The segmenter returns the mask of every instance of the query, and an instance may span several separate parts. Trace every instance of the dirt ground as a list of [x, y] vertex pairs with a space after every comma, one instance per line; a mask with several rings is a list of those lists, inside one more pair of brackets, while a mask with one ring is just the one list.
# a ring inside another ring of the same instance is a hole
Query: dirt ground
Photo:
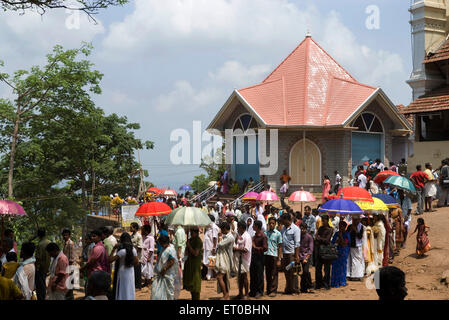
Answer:
[[[408, 292], [407, 300], [449, 300], [449, 287], [440, 281], [444, 272], [449, 270], [449, 206], [432, 213], [424, 213], [423, 217], [426, 223], [430, 228], [429, 237], [432, 248], [423, 258], [417, 258], [415, 253], [416, 243], [416, 234], [407, 240], [406, 248], [401, 250], [400, 255], [395, 257], [393, 265], [399, 268], [405, 272]], [[275, 297], [264, 296], [259, 299], [270, 300], [378, 300], [375, 290], [366, 288], [365, 280], [361, 282], [351, 282], [345, 287], [328, 290], [318, 290], [313, 293], [294, 295], [285, 295], [280, 293]], [[201, 300], [213, 300], [221, 298], [221, 294], [217, 294], [217, 285], [216, 280], [202, 281]], [[146, 288], [136, 292], [136, 300], [150, 300], [150, 290]], [[237, 278], [232, 278], [230, 294], [231, 298], [238, 294]], [[284, 274], [280, 272], [278, 291], [282, 292], [285, 287], [285, 279]], [[190, 293], [182, 289], [179, 299], [190, 299]], [[417, 216], [412, 217], [411, 231], [413, 231], [416, 225]], [[312, 280], [314, 280], [314, 268], [311, 268]], [[75, 297], [82, 297], [82, 292], [77, 292]]]

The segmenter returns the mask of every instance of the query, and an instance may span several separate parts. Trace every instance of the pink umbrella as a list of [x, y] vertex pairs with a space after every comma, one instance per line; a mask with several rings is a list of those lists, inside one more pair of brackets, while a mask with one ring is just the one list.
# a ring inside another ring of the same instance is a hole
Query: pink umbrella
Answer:
[[19, 215], [23, 216], [27, 214], [26, 213], [22, 206], [21, 206], [17, 203], [13, 201], [7, 200], [0, 200], [0, 214], [2, 218], [2, 225], [1, 223], [2, 228], [1, 233], [1, 238], [3, 242], [4, 230], [4, 217], [7, 215]]
[[261, 201], [279, 201], [279, 199], [276, 193], [268, 191], [263, 191], [258, 195], [256, 200]]
[[246, 193], [243, 197], [242, 200], [256, 200], [259, 194], [256, 192], [250, 192]]
[[316, 201], [316, 198], [309, 192], [303, 190], [303, 188], [299, 191], [293, 192], [288, 199], [289, 202], [300, 202], [301, 204], [301, 211], [303, 214], [303, 203], [306, 202], [312, 202]]
[[316, 198], [309, 192], [302, 190], [301, 191], [297, 191], [292, 193], [288, 199], [289, 202], [312, 202], [316, 201]]

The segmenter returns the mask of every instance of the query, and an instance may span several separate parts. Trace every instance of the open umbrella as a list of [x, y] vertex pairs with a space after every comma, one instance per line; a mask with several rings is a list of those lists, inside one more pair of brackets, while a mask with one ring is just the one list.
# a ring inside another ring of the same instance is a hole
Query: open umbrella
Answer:
[[384, 202], [388, 208], [392, 209], [395, 208], [399, 208], [400, 206], [400, 204], [398, 200], [397, 200], [393, 197], [387, 194], [374, 194], [373, 196], [373, 200], [374, 198], [378, 198]]
[[157, 194], [158, 194], [162, 191], [158, 188], [156, 187], [152, 187], [148, 189], [147, 192]]
[[371, 195], [366, 189], [358, 187], [347, 187], [340, 189], [337, 195], [339, 198], [343, 193], [343, 198], [348, 200], [357, 201], [362, 201], [373, 202], [372, 196]]
[[393, 171], [389, 170], [379, 172], [374, 178], [374, 182], [377, 184], [380, 184], [384, 182], [384, 180], [391, 176], [400, 176], [399, 174]]
[[208, 184], [209, 187], [214, 186], [217, 184], [217, 181], [210, 181]]
[[184, 185], [182, 186], [181, 186], [179, 190], [184, 191], [189, 191], [193, 189], [190, 185]]
[[274, 201], [279, 201], [279, 199], [276, 193], [268, 191], [263, 191], [257, 196], [256, 200], [261, 201], [265, 201], [269, 202]]
[[243, 196], [242, 201], [248, 201], [257, 200], [257, 198], [259, 194], [256, 192], [249, 192], [247, 193]]
[[386, 204], [380, 199], [374, 196], [373, 201], [375, 202], [355, 201], [355, 202], [362, 210], [367, 211], [371, 213], [381, 213], [385, 214], [389, 210]]
[[172, 210], [171, 207], [166, 204], [162, 202], [158, 202], [154, 201], [155, 202], [148, 202], [140, 206], [136, 212], [134, 216], [141, 217], [157, 216], [169, 214]]
[[305, 191], [302, 189], [299, 191], [293, 192], [288, 199], [289, 203], [292, 202], [292, 203], [299, 202], [301, 203], [301, 212], [303, 212], [303, 203], [306, 202], [312, 202], [316, 201], [316, 198], [309, 192]]
[[363, 214], [364, 212], [354, 201], [348, 200], [339, 198], [341, 199], [335, 199], [328, 201], [319, 208], [319, 211], [326, 213], [330, 213], [351, 214]]
[[1, 224], [1, 239], [3, 242], [4, 232], [4, 217], [8, 215], [15, 215], [24, 216], [27, 214], [26, 213], [22, 206], [17, 203], [13, 201], [7, 200], [0, 200], [0, 213], [2, 221]]
[[212, 222], [208, 215], [202, 210], [196, 207], [180, 207], [171, 211], [167, 217], [166, 215], [165, 223], [168, 225], [178, 225], [186, 227], [194, 227], [207, 226], [211, 224]]
[[171, 189], [162, 189], [161, 194], [164, 196], [176, 196], [177, 194], [175, 190]]
[[402, 176], [389, 176], [384, 182], [384, 184], [389, 184], [403, 190], [408, 191], [416, 194], [416, 190], [412, 181]]

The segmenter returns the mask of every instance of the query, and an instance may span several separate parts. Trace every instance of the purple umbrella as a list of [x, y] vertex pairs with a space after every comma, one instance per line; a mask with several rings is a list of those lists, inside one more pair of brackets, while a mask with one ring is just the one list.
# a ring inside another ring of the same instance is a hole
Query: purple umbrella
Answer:
[[7, 200], [0, 200], [0, 214], [2, 218], [2, 225], [1, 223], [2, 228], [1, 233], [1, 238], [3, 242], [4, 232], [4, 217], [7, 215], [17, 215], [24, 216], [27, 214], [26, 213], [22, 206], [21, 206], [17, 203], [13, 201]]

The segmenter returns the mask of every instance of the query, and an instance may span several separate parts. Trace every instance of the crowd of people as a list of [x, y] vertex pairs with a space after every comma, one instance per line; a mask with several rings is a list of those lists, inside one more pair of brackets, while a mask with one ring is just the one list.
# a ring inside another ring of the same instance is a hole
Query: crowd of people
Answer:
[[[212, 206], [200, 201], [193, 203], [186, 197], [158, 197], [152, 200], [165, 202], [172, 208], [183, 206], [195, 206], [207, 213], [212, 223], [204, 228], [169, 227], [161, 216], [142, 220], [142, 224], [132, 223], [129, 231], [118, 233], [110, 226], [93, 230], [87, 235], [81, 252], [77, 250], [69, 229], [61, 231], [62, 246], [47, 239], [45, 228], [37, 231], [37, 243], [31, 241], [20, 244], [20, 260], [12, 230], [5, 231], [1, 249], [0, 299], [53, 300], [74, 300], [74, 280], [77, 269], [84, 284], [85, 300], [135, 300], [137, 290], [148, 288], [151, 292], [148, 297], [155, 300], [177, 299], [182, 289], [191, 293], [192, 301], [201, 299], [201, 281], [217, 281], [217, 293], [222, 293], [222, 299], [230, 299], [231, 279], [236, 276], [239, 294], [236, 299], [260, 298], [266, 295], [272, 298], [278, 294], [279, 273], [284, 273], [285, 283], [284, 294], [294, 295], [347, 286], [349, 281], [359, 281], [379, 270], [384, 273], [400, 275], [399, 271], [387, 268], [406, 245], [407, 239], [416, 233], [416, 254], [421, 257], [430, 250], [429, 229], [422, 217], [418, 217], [415, 230], [411, 233], [412, 195], [400, 189], [374, 184], [374, 176], [387, 168], [379, 160], [359, 167], [349, 184], [367, 189], [371, 194], [386, 193], [396, 198], [401, 205], [384, 214], [347, 215], [341, 214], [320, 214], [320, 204], [315, 208], [306, 205], [303, 212], [295, 211], [285, 203], [291, 179], [285, 170], [281, 178], [281, 207], [257, 201], [233, 203], [216, 198], [216, 203]], [[420, 165], [410, 177], [418, 193], [417, 216], [425, 210], [432, 212], [432, 200], [439, 194], [439, 206], [446, 205], [449, 187], [449, 163], [446, 158], [436, 171], [430, 163], [423, 172]], [[335, 171], [335, 186], [331, 185], [330, 179], [326, 176], [323, 182], [323, 204], [343, 186], [343, 178]], [[404, 175], [405, 161], [398, 165], [390, 164], [389, 169]]]

